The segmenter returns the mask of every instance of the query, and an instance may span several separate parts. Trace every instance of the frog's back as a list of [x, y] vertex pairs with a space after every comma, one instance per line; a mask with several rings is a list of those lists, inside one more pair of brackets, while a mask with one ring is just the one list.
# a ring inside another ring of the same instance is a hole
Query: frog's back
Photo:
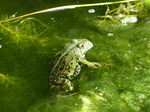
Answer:
[[84, 53], [92, 47], [92, 46], [89, 47], [89, 45], [94, 45], [89, 43], [88, 39], [87, 41], [87, 39], [73, 39], [72, 41], [65, 46], [63, 50], [62, 50], [54, 56], [54, 57], [51, 62], [52, 69], [51, 74], [50, 78], [51, 77], [55, 77], [54, 78], [60, 77], [58, 76], [64, 77], [68, 79], [72, 79], [77, 75], [78, 75], [81, 69], [81, 63], [79, 63], [79, 58], [84, 57]]
[[66, 54], [62, 56], [62, 52], [59, 52], [52, 60], [51, 62], [52, 70], [50, 75], [56, 78], [61, 76], [62, 77], [69, 79], [72, 79], [79, 74], [81, 66], [78, 61], [76, 57], [77, 56], [70, 55], [72, 54], [66, 53]]

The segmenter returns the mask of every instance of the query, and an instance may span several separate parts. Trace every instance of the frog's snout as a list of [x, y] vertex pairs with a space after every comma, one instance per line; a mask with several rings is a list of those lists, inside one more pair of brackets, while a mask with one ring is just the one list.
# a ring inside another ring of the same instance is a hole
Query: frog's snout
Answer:
[[88, 44], [89, 44], [87, 50], [87, 51], [91, 49], [93, 47], [93, 43], [89, 41]]

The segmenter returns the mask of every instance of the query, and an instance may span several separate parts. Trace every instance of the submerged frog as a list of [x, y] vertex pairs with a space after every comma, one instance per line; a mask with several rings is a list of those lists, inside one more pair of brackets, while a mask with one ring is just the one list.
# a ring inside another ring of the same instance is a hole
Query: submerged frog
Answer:
[[52, 70], [50, 74], [49, 81], [49, 85], [51, 90], [57, 94], [66, 93], [71, 91], [75, 88], [74, 87], [71, 81], [80, 73], [81, 67], [83, 65], [85, 65], [92, 68], [97, 68], [106, 65], [110, 65], [108, 64], [94, 62], [90, 62], [85, 59], [85, 54], [87, 51], [93, 47], [93, 45], [89, 40], [85, 39], [72, 39], [71, 42], [66, 45], [63, 50], [62, 50], [55, 55], [51, 62]]

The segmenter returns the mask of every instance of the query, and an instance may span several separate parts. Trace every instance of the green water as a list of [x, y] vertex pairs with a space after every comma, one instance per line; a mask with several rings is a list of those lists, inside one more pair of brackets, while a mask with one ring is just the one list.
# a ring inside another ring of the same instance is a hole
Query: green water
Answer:
[[[145, 22], [141, 21], [137, 23], [125, 25], [124, 27], [121, 22], [111, 21], [100, 22], [102, 21], [96, 17], [101, 13], [103, 14], [106, 7], [96, 7], [76, 8], [76, 9], [40, 14], [24, 18], [18, 21], [2, 23], [3, 26], [0, 30], [0, 45], [3, 45], [0, 49], [0, 108], [1, 112], [150, 112], [150, 60], [149, 56], [150, 52], [150, 26], [149, 22]], [[106, 67], [97, 69], [93, 69], [83, 66], [79, 77], [76, 78], [73, 82], [75, 86], [75, 92], [79, 93], [74, 96], [64, 97], [66, 96], [57, 96], [56, 98], [49, 96], [48, 79], [50, 71], [49, 62], [56, 53], [63, 48], [63, 46], [74, 38], [85, 38], [91, 41], [95, 46], [87, 52], [86, 56], [87, 60], [92, 61], [112, 64], [116, 66]], [[0, 16], [2, 21], [17, 12], [17, 16], [31, 12], [52, 7], [73, 4], [77, 4], [77, 1], [71, 2], [67, 1], [66, 3], [62, 2], [63, 0], [55, 2], [46, 0], [42, 1], [43, 0], [28, 2], [24, 5], [18, 0], [16, 3], [12, 2], [7, 6], [2, 5], [1, 9], [4, 13]], [[96, 13], [88, 13], [88, 9], [95, 9]], [[79, 1], [81, 3], [90, 3], [92, 2]], [[94, 2], [100, 2], [95, 0]]]

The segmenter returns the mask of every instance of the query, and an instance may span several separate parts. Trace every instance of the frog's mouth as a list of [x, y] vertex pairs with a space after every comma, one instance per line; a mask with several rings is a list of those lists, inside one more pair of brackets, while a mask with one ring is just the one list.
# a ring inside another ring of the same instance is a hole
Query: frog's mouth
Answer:
[[89, 40], [88, 45], [86, 49], [83, 49], [85, 50], [81, 52], [85, 53], [93, 47], [93, 42], [92, 44]]
[[91, 49], [93, 47], [93, 43], [89, 42], [88, 50], [87, 51]]

